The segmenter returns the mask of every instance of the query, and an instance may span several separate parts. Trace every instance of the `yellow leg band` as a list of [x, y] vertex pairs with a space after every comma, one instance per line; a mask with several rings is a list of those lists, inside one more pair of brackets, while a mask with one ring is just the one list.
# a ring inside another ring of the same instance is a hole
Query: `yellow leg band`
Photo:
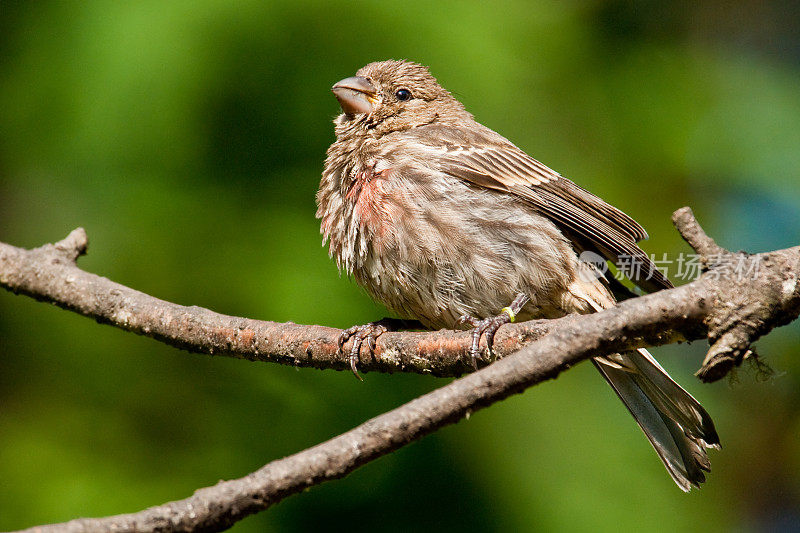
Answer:
[[513, 310], [509, 307], [505, 307], [501, 309], [501, 313], [505, 313], [509, 316], [510, 320], [511, 323], [515, 323], [516, 315]]

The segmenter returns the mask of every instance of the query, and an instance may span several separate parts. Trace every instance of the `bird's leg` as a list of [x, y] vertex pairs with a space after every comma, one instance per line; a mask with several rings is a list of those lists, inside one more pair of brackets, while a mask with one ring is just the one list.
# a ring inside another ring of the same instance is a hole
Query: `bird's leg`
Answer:
[[344, 344], [352, 337], [353, 341], [349, 354], [350, 367], [356, 378], [363, 381], [357, 370], [357, 364], [360, 358], [360, 354], [361, 348], [365, 341], [369, 349], [370, 354], [374, 355], [374, 351], [376, 347], [376, 339], [382, 334], [388, 331], [395, 331], [403, 329], [425, 329], [421, 323], [415, 320], [409, 320], [390, 318], [384, 318], [380, 320], [362, 325], [353, 326], [343, 331], [339, 337], [338, 344], [340, 352], [344, 354]]
[[508, 307], [503, 308], [500, 314], [492, 317], [480, 319], [467, 315], [460, 317], [457, 324], [467, 323], [473, 326], [472, 335], [472, 341], [470, 351], [472, 365], [477, 371], [477, 360], [479, 353], [479, 346], [481, 336], [485, 335], [490, 358], [493, 357], [493, 345], [495, 334], [502, 325], [514, 322], [517, 315], [530, 300], [529, 296], [520, 292]]

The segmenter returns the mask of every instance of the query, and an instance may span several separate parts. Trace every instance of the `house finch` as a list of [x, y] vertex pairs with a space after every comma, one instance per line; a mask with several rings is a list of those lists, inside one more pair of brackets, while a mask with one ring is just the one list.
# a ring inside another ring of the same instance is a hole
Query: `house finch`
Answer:
[[[635, 243], [648, 236], [636, 221], [534, 159], [499, 134], [475, 121], [470, 113], [422, 66], [408, 61], [386, 61], [367, 64], [352, 77], [339, 81], [332, 89], [344, 112], [335, 119], [336, 141], [329, 147], [317, 199], [321, 230], [338, 267], [354, 277], [374, 298], [399, 316], [417, 320], [426, 328], [453, 328], [465, 322], [473, 326], [471, 357], [475, 365], [481, 336], [485, 335], [490, 350], [496, 328], [515, 319], [553, 318], [572, 313], [589, 313], [615, 306], [615, 296], [625, 296], [625, 288], [604, 271], [605, 261], [633, 260], [644, 274], [631, 280], [648, 292], [672, 286]], [[592, 359], [595, 365], [636, 419], [678, 486], [685, 491], [703, 482], [710, 465], [705, 448], [720, 446], [713, 422], [701, 405], [672, 379], [645, 349]], [[339, 346], [354, 336], [350, 357], [353, 370], [363, 341], [374, 349], [374, 338], [387, 329], [380, 321], [344, 331]], [[597, 264], [580, 260], [585, 253], [601, 259]]]

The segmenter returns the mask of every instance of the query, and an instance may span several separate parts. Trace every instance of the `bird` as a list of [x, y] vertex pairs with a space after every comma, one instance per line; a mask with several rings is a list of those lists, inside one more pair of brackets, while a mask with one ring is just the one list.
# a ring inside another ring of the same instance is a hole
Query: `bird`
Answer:
[[[427, 67], [405, 59], [371, 62], [331, 87], [342, 111], [334, 120], [336, 139], [328, 150], [316, 199], [323, 241], [338, 267], [401, 319], [428, 329], [472, 327], [471, 362], [477, 368], [480, 338], [485, 337], [490, 356], [495, 332], [505, 323], [536, 318], [557, 318], [573, 313], [591, 313], [614, 307], [618, 300], [635, 295], [608, 271], [606, 261], [636, 263], [638, 275], [630, 275], [631, 281], [648, 293], [673, 287], [637, 243], [648, 236], [643, 227], [629, 216], [533, 158], [503, 136], [476, 121], [460, 101], [438, 83]], [[703, 483], [711, 467], [706, 448], [720, 448], [720, 442], [711, 417], [695, 398], [674, 381], [646, 349], [592, 358], [593, 364], [623, 402], [649, 440], [675, 483], [685, 492]], [[356, 363], [363, 343], [375, 350], [375, 339], [394, 325], [386, 319], [344, 330], [338, 342], [341, 349], [351, 337], [350, 363], [358, 378]]]

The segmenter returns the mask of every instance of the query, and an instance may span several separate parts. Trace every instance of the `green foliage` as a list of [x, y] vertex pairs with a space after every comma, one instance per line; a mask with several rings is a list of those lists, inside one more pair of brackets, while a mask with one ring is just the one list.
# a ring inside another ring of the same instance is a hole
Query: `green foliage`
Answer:
[[[720, 245], [757, 251], [796, 245], [800, 239], [800, 66], [788, 52], [799, 19], [779, 4], [742, 15], [720, 3], [588, 2], [275, 2], [188, 1], [2, 3], [0, 20], [0, 240], [28, 248], [59, 239], [81, 224], [92, 241], [81, 267], [161, 298], [235, 315], [343, 327], [381, 317], [385, 312], [337, 271], [321, 245], [313, 198], [338, 107], [328, 88], [373, 59], [406, 58], [422, 62], [483, 121], [536, 157], [632, 214], [650, 230], [650, 252], [689, 252], [668, 222], [673, 209], [689, 204]], [[767, 529], [800, 521], [800, 356], [797, 325], [774, 332], [757, 346], [778, 375], [764, 385], [742, 370], [739, 384], [702, 386], [690, 376], [702, 357], [703, 344], [658, 349], [657, 356], [714, 414], [726, 450], [711, 455], [714, 471], [703, 490], [686, 495], [677, 490], [622, 406], [588, 365], [520, 395], [330, 484], [313, 489], [235, 527], [235, 531], [330, 530], [690, 530]], [[185, 353], [4, 292], [0, 306], [0, 531], [78, 517], [128, 512], [189, 495], [193, 489], [248, 473], [265, 463], [317, 443], [443, 383], [429, 377], [367, 374], [363, 385], [346, 373], [305, 371]], [[717, 20], [729, 31], [712, 31]]]

